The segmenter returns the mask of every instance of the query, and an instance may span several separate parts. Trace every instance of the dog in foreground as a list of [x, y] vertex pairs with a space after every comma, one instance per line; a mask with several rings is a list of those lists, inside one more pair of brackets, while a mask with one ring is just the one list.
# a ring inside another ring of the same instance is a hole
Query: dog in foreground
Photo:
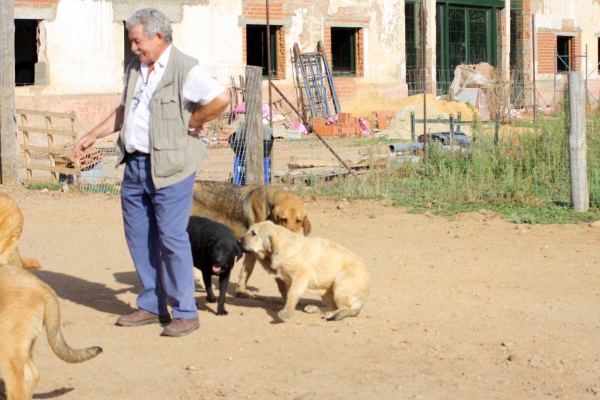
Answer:
[[4, 194], [0, 194], [0, 263], [5, 263], [28, 269], [39, 269], [40, 265], [37, 260], [27, 259], [21, 259], [20, 253], [18, 248], [18, 244], [23, 230], [24, 218], [20, 209], [15, 201], [9, 196]]
[[[194, 196], [191, 215], [205, 217], [223, 224], [231, 228], [236, 239], [243, 237], [251, 225], [258, 222], [269, 220], [294, 232], [301, 232], [306, 236], [311, 232], [311, 225], [306, 213], [302, 199], [296, 195], [280, 187], [256, 185], [240, 186], [225, 182], [195, 181]], [[246, 254], [240, 272], [236, 293], [239, 297], [249, 297], [246, 286], [256, 261], [252, 254]], [[277, 283], [282, 296], [285, 291], [284, 283], [277, 278]]]
[[202, 272], [203, 281], [206, 289], [208, 302], [213, 303], [217, 300], [212, 289], [211, 278], [214, 274], [219, 277], [219, 295], [217, 309], [217, 315], [227, 315], [225, 308], [225, 297], [230, 277], [231, 271], [235, 263], [236, 259], [242, 257], [242, 251], [233, 234], [232, 230], [228, 227], [222, 224], [203, 217], [191, 216], [189, 222], [187, 230], [189, 235], [191, 246], [194, 266]]
[[45, 327], [47, 338], [54, 353], [62, 360], [71, 363], [78, 363], [91, 359], [103, 351], [100, 347], [91, 347], [79, 350], [72, 349], [64, 340], [60, 327], [60, 313], [58, 299], [54, 291], [46, 284], [29, 272], [21, 268], [10, 265], [0, 265], [0, 372], [6, 387], [7, 400], [22, 400], [31, 399], [40, 376], [33, 360], [33, 348], [37, 338]]
[[[330, 321], [336, 321], [344, 318], [358, 315], [365, 303], [370, 291], [370, 277], [365, 265], [358, 257], [342, 246], [326, 239], [303, 237], [269, 221], [252, 224], [242, 241], [243, 250], [253, 253], [264, 267], [286, 283], [288, 289], [285, 297], [285, 306], [277, 315], [284, 320], [292, 316], [298, 302], [307, 289], [320, 294], [328, 309], [324, 317]], [[320, 312], [316, 306], [308, 306], [303, 310], [310, 313]]]

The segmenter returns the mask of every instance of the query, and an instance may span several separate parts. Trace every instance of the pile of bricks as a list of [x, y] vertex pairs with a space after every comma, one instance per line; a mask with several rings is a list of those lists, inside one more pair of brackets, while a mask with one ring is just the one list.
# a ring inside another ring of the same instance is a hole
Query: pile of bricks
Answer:
[[[85, 153], [84, 157], [79, 157], [80, 166], [82, 169], [85, 168], [90, 167], [98, 163], [103, 159], [104, 155], [102, 151], [94, 148], [89, 148]], [[75, 161], [74, 156], [59, 155], [55, 157], [55, 164], [57, 167], [70, 168], [75, 168]]]
[[359, 121], [359, 117], [353, 117], [351, 113], [339, 113], [337, 116], [337, 122], [331, 125], [327, 125], [327, 118], [313, 117], [311, 121], [314, 132], [318, 133], [321, 137], [344, 138], [354, 136], [362, 136], [360, 129]]
[[394, 111], [386, 110], [382, 111], [373, 111], [372, 114], [374, 120], [375, 120], [376, 124], [376, 128], [380, 130], [387, 130], [389, 127], [389, 121], [394, 117], [395, 113]]

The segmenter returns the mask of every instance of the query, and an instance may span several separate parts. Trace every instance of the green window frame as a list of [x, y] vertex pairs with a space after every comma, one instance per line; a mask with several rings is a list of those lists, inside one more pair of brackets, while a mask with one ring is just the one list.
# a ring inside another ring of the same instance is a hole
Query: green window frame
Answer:
[[484, 61], [496, 67], [497, 63], [497, 8], [503, 8], [504, 3], [493, 0], [464, 1], [441, 1], [436, 4], [436, 27], [437, 47], [436, 45], [438, 94], [443, 94], [448, 92], [450, 84], [454, 76], [454, 70], [460, 63], [473, 64]]
[[356, 51], [358, 28], [351, 28], [331, 27], [331, 45], [332, 63], [331, 68], [333, 77], [356, 77], [357, 56]]

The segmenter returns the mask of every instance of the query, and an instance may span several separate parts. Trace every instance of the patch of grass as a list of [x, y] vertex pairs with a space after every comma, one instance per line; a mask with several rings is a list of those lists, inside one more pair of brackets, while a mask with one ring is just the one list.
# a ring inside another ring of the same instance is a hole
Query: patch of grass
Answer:
[[[31, 182], [33, 183], [28, 183], [24, 186], [28, 189], [33, 190], [41, 190], [45, 189], [52, 190], [56, 191], [61, 190], [64, 185], [64, 183], [51, 183], [35, 182]], [[69, 189], [72, 190], [73, 186], [69, 185]]]
[[107, 194], [116, 195], [120, 194], [121, 190], [120, 185], [110, 184], [111, 183], [97, 184], [87, 184], [85, 183], [79, 186], [79, 191], [84, 192], [98, 194]]
[[521, 224], [575, 224], [583, 222], [591, 222], [596, 220], [600, 220], [600, 209], [596, 209], [583, 213], [579, 213], [572, 211], [568, 206], [554, 205], [538, 205], [534, 206], [511, 204], [478, 204], [438, 203], [434, 205], [420, 203], [418, 205], [413, 202], [406, 202], [395, 200], [393, 206], [407, 206], [411, 207], [407, 212], [415, 214], [420, 214], [429, 211], [433, 214], [447, 217], [453, 220], [456, 215], [462, 213], [474, 212], [483, 209], [497, 212], [502, 218], [511, 220], [516, 223]]
[[428, 148], [428, 158], [424, 161], [413, 163], [408, 162], [391, 168], [372, 168], [358, 177], [348, 176], [324, 180], [311, 176], [309, 180], [298, 184], [297, 191], [302, 192], [309, 190], [313, 195], [338, 199], [391, 199], [396, 206], [408, 207], [408, 212], [415, 213], [429, 212], [450, 217], [459, 213], [475, 211], [484, 208], [498, 212], [503, 217], [519, 223], [539, 224], [554, 223], [577, 223], [600, 219], [600, 115], [596, 119], [588, 121], [588, 183], [590, 195], [591, 211], [587, 213], [573, 213], [569, 207], [571, 197], [569, 160], [568, 125], [565, 118], [544, 118], [540, 116], [534, 130], [508, 130], [500, 138], [498, 145], [494, 144], [493, 132], [479, 128], [478, 124], [473, 125], [475, 141], [469, 150], [449, 151], [434, 141]]

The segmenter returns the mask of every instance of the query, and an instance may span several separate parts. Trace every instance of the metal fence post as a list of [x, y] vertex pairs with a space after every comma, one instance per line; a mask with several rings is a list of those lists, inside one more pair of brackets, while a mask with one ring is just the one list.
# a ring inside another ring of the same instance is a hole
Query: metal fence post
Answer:
[[500, 124], [501, 114], [502, 113], [498, 112], [496, 118], [495, 124], [494, 139], [494, 144], [495, 148], [497, 148], [499, 143], [499, 130]]
[[453, 114], [451, 114], [449, 115], [450, 133], [450, 145], [452, 145], [454, 141], [454, 119]]
[[411, 111], [410, 116], [411, 135], [411, 140], [412, 142], [416, 142], [416, 136], [415, 117], [415, 113]]

